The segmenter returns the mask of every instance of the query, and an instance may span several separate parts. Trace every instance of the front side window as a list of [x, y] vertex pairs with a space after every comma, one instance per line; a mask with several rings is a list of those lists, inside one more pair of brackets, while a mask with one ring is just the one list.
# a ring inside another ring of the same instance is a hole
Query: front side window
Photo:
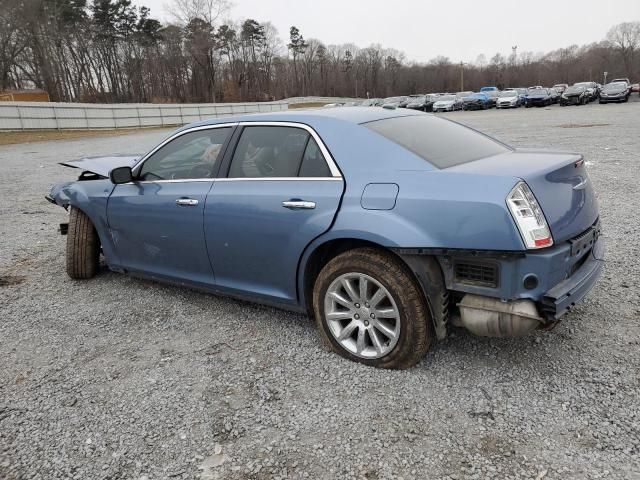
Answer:
[[143, 164], [137, 179], [145, 181], [212, 178], [215, 173], [221, 157], [222, 148], [231, 130], [231, 126], [222, 128], [208, 129], [191, 132], [180, 136], [171, 141], [152, 154]]
[[326, 162], [316, 143], [306, 130], [294, 127], [274, 126], [249, 126], [244, 128], [234, 153], [229, 171], [228, 178], [252, 178], [313, 177], [330, 176]]

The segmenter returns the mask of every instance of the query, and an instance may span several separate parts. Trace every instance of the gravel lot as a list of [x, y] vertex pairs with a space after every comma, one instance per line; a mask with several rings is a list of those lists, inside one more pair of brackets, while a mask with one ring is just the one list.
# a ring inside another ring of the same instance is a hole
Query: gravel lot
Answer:
[[593, 292], [554, 331], [517, 339], [484, 339], [456, 329], [445, 342], [438, 344], [417, 367], [407, 371], [381, 371], [348, 362], [323, 349], [311, 320], [295, 314], [139, 280], [105, 271], [91, 281], [74, 282], [65, 276], [64, 239], [56, 232], [57, 224], [66, 220], [65, 212], [43, 200], [52, 183], [74, 178], [76, 173], [55, 163], [79, 156], [142, 152], [159, 141], [167, 132], [155, 131], [117, 137], [0, 146], [0, 459], [0, 479], [25, 479], [296, 478], [495, 478], [566, 479], [601, 478], [640, 479], [640, 187], [640, 101], [629, 104], [503, 111], [457, 112], [446, 114], [517, 146], [551, 146], [583, 152], [599, 196], [608, 256], [604, 274]]

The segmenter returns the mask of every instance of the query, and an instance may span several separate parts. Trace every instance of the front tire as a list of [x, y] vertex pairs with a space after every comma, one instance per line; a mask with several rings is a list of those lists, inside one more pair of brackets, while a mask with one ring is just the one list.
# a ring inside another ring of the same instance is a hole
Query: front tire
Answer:
[[420, 361], [433, 343], [434, 337], [432, 320], [421, 290], [413, 274], [403, 262], [393, 255], [373, 248], [360, 248], [345, 252], [329, 261], [321, 271], [315, 283], [313, 293], [313, 306], [316, 322], [325, 343], [338, 354], [348, 359], [378, 368], [403, 369], [411, 367]]
[[100, 247], [100, 243], [98, 235], [89, 217], [82, 211], [74, 207], [70, 207], [70, 214], [66, 250], [66, 266], [67, 274], [73, 279], [88, 279], [94, 277], [98, 271]]

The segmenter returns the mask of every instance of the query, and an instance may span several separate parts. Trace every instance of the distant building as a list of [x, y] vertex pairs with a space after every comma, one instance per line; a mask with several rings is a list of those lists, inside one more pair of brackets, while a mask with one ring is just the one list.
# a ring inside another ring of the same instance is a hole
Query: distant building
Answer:
[[9, 90], [0, 92], [0, 101], [4, 101], [8, 102], [15, 101], [38, 102], [49, 102], [50, 100], [48, 93], [42, 90], [38, 89], [31, 89], [29, 90]]

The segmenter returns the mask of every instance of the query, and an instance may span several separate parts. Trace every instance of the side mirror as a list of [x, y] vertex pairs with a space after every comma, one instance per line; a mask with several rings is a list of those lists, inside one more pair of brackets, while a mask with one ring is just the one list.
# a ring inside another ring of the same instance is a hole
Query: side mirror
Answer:
[[133, 181], [133, 177], [132, 170], [129, 166], [125, 166], [121, 167], [117, 167], [110, 171], [109, 176], [112, 183], [116, 184], [121, 184], [128, 183]]

